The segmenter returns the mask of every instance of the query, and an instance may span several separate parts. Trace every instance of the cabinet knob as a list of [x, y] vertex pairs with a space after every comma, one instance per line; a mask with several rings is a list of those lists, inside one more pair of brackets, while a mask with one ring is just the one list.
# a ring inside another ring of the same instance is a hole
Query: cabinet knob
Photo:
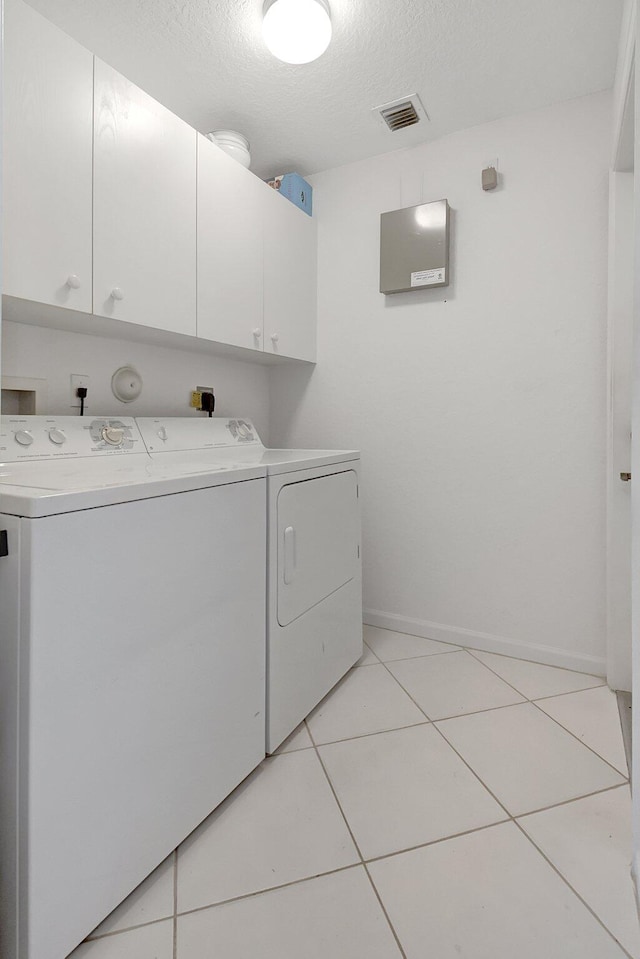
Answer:
[[253, 336], [258, 339], [262, 336], [262, 331], [258, 328], [254, 328], [252, 332], [253, 332]]
[[74, 274], [70, 274], [67, 279], [66, 284], [70, 289], [80, 289], [81, 283], [79, 277]]
[[119, 301], [124, 298], [124, 294], [121, 288], [115, 287], [117, 288], [113, 288], [110, 295], [113, 300]]
[[270, 337], [271, 341], [275, 344], [279, 341], [279, 334], [277, 333], [272, 333]]

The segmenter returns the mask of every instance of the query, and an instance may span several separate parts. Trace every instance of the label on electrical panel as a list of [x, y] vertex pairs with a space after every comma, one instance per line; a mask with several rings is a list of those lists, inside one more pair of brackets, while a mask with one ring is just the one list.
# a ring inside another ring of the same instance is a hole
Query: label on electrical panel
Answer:
[[446, 268], [440, 268], [438, 269], [424, 270], [411, 273], [411, 286], [413, 287], [433, 285], [445, 282], [446, 276]]

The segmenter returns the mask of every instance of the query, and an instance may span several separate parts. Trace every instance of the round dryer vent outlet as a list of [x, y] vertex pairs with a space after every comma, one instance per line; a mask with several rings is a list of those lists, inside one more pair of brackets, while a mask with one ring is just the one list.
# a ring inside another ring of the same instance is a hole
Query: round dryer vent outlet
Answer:
[[123, 366], [116, 371], [112, 376], [111, 385], [112, 391], [115, 397], [120, 401], [124, 403], [129, 403], [137, 399], [141, 395], [143, 384], [142, 377], [136, 369], [131, 366]]

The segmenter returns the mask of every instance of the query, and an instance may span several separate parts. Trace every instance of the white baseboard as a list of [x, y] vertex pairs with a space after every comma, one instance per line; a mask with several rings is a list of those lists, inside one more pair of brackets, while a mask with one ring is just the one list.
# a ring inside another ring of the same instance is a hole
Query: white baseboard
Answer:
[[560, 667], [605, 677], [606, 673], [605, 659], [567, 651], [544, 645], [524, 642], [457, 627], [454, 627], [372, 609], [364, 609], [363, 614], [363, 622], [367, 625], [375, 626], [493, 653], [497, 653], [542, 664]]

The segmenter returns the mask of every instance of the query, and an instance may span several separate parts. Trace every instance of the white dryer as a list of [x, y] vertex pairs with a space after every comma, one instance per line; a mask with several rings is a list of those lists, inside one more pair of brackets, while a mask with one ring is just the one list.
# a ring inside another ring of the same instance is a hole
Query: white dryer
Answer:
[[279, 451], [267, 451], [268, 533], [267, 660], [267, 753], [272, 753], [362, 655], [362, 595], [358, 454], [302, 451], [297, 459], [278, 456]]
[[266, 568], [265, 468], [253, 464], [186, 470], [150, 460], [133, 418], [2, 417], [0, 428], [0, 752], [1, 956], [5, 959], [62, 959], [121, 901], [245, 778], [264, 756], [265, 714], [265, 584]]
[[137, 418], [137, 422], [150, 454], [159, 461], [196, 469], [213, 465], [260, 465], [267, 473], [268, 562], [267, 577], [267, 700], [266, 751], [271, 754], [362, 655], [362, 590], [359, 493], [359, 452], [351, 451], [265, 449], [250, 419], [216, 417], [212, 418]]

